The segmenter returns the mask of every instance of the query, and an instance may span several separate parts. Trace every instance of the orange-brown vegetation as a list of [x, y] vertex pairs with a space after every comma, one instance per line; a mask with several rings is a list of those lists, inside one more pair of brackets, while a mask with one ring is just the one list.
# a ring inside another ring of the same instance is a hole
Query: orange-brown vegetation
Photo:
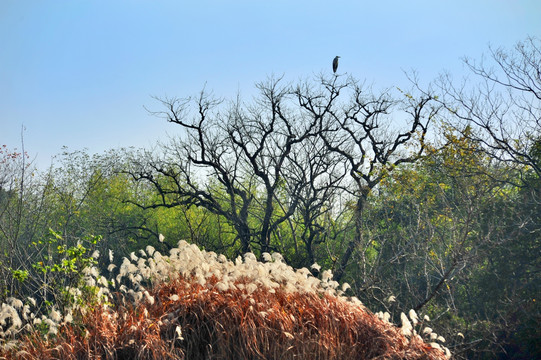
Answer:
[[36, 333], [28, 335], [20, 348], [8, 351], [3, 355], [9, 358], [32, 359], [312, 359], [445, 359], [444, 352], [425, 343], [417, 336], [410, 338], [404, 336], [397, 327], [379, 318], [360, 305], [349, 302], [340, 297], [307, 293], [288, 293], [278, 288], [273, 294], [264, 289], [258, 289], [248, 295], [246, 291], [238, 288], [221, 291], [181, 279], [157, 285], [149, 294], [156, 300], [152, 305], [147, 302], [134, 306], [130, 303], [122, 305], [122, 299], [113, 307], [97, 307], [84, 316], [84, 328], [72, 323], [61, 327], [56, 337], [47, 339]]
[[[265, 254], [266, 262], [258, 262], [252, 253], [233, 262], [215, 254], [199, 250], [196, 246], [182, 242], [167, 256], [163, 256], [149, 246], [141, 259], [132, 253], [131, 260], [125, 259], [117, 277], [109, 282], [116, 288], [110, 291], [106, 281], [95, 271], [88, 271], [88, 284], [103, 285], [100, 291], [102, 300], [69, 309], [69, 316], [63, 316], [53, 309], [47, 318], [27, 323], [26, 333], [20, 332], [15, 340], [6, 341], [0, 349], [0, 358], [17, 359], [313, 359], [447, 359], [446, 350], [435, 343], [428, 344], [414, 331], [404, 314], [402, 329], [370, 312], [357, 299], [344, 296], [342, 291], [337, 291], [338, 283], [331, 281], [331, 272], [324, 272], [322, 280], [316, 279], [305, 269], [295, 270], [283, 263], [281, 256]], [[11, 318], [20, 320], [17, 314], [10, 310]], [[5, 309], [16, 309], [5, 304]]]

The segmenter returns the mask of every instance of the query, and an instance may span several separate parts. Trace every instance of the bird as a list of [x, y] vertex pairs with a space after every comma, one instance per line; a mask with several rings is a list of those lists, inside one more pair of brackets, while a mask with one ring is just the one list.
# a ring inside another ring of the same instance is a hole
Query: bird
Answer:
[[338, 63], [340, 56], [336, 56], [334, 59], [332, 64], [333, 68], [333, 73], [336, 73], [338, 67]]

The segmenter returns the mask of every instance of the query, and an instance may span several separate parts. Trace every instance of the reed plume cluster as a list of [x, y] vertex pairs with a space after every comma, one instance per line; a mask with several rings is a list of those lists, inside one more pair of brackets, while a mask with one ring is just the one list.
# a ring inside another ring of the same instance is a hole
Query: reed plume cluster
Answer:
[[76, 289], [66, 289], [73, 297], [73, 306], [62, 313], [53, 306], [47, 315], [38, 316], [31, 311], [36, 301], [12, 299], [2, 306], [0, 316], [3, 344], [0, 350], [0, 358], [35, 359], [334, 359], [445, 359], [450, 357], [449, 351], [437, 342], [443, 342], [428, 327], [418, 333], [415, 329], [419, 322], [414, 311], [402, 316], [402, 327], [390, 324], [388, 314], [375, 314], [366, 309], [358, 299], [348, 296], [347, 284], [340, 285], [333, 280], [330, 271], [323, 271], [321, 279], [313, 276], [307, 268], [294, 270], [284, 262], [280, 254], [264, 254], [259, 262], [254, 254], [249, 253], [232, 261], [221, 255], [200, 250], [197, 246], [182, 241], [166, 257], [150, 246], [124, 259], [120, 266], [109, 265], [109, 277], [100, 275], [95, 267], [85, 271], [86, 285], [94, 289], [92, 299], [77, 301], [83, 294]]

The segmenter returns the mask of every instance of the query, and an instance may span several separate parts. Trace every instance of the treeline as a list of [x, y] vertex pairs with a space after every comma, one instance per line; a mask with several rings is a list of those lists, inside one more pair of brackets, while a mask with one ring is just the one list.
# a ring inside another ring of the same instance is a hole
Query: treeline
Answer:
[[412, 80], [411, 90], [393, 88], [377, 91], [351, 77], [325, 75], [293, 85], [273, 77], [257, 85], [260, 94], [249, 102], [239, 98], [225, 102], [204, 91], [195, 97], [158, 99], [163, 107], [154, 114], [178, 125], [179, 134], [151, 150], [122, 149], [92, 156], [84, 152], [64, 152], [47, 172], [34, 169], [27, 154], [0, 149], [0, 282], [2, 298], [32, 296], [45, 305], [59, 299], [57, 289], [76, 281], [77, 266], [84, 267], [85, 255], [100, 251], [105, 272], [109, 253], [119, 259], [150, 244], [164, 252], [183, 239], [231, 258], [250, 251], [260, 256], [265, 252], [279, 252], [291, 267], [308, 267], [317, 276], [319, 268], [332, 270], [336, 281], [350, 283], [350, 291], [374, 311], [388, 311], [398, 324], [401, 311], [412, 309], [429, 317], [455, 358], [533, 358], [541, 356], [539, 322], [541, 228], [541, 45], [538, 39], [527, 39], [512, 50], [490, 49], [490, 64], [466, 60], [473, 78], [460, 85], [446, 74], [426, 88]]

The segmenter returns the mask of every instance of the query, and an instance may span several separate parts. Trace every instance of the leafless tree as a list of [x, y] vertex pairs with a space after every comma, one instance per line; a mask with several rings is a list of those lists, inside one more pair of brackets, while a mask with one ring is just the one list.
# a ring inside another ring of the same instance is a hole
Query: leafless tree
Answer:
[[[259, 96], [252, 104], [243, 103], [240, 98], [224, 107], [223, 103], [212, 98], [203, 91], [195, 101], [191, 99], [161, 99], [162, 104], [168, 109], [156, 114], [182, 127], [184, 134], [168, 145], [164, 145], [162, 158], [155, 157], [129, 170], [134, 179], [151, 182], [160, 195], [159, 201], [139, 205], [145, 208], [172, 207], [183, 205], [201, 206], [227, 219], [236, 232], [243, 252], [251, 251], [254, 244], [262, 253], [276, 250], [271, 241], [271, 236], [278, 226], [292, 216], [301, 200], [298, 195], [308, 184], [308, 178], [296, 176], [291, 170], [298, 166], [295, 162], [304, 141], [316, 136], [317, 119], [302, 117], [292, 107], [290, 86], [282, 84], [281, 79], [271, 79], [267, 82], [258, 84]], [[190, 113], [189, 106], [195, 104], [196, 111]], [[287, 192], [287, 198], [279, 196]]]
[[484, 151], [492, 157], [515, 167], [520, 170], [533, 170], [538, 178], [541, 176], [540, 138], [541, 130], [541, 41], [535, 38], [528, 38], [525, 42], [519, 42], [511, 52], [501, 48], [490, 48], [490, 59], [477, 62], [466, 58], [465, 63], [479, 82], [474, 86], [468, 80], [457, 86], [449, 74], [442, 75], [437, 84], [443, 95], [440, 101], [444, 104], [457, 121], [450, 120], [461, 130], [469, 128], [475, 130], [467, 133], [468, 137], [480, 143]]
[[[347, 242], [334, 276], [337, 281], [341, 279], [354, 251], [365, 246], [368, 239], [362, 239], [363, 209], [370, 194], [395, 166], [403, 163], [414, 162], [422, 155], [425, 148], [425, 141], [430, 123], [439, 110], [432, 96], [423, 96], [416, 98], [409, 93], [399, 92], [399, 97], [393, 97], [390, 90], [385, 90], [378, 94], [351, 78], [342, 81], [340, 77], [335, 77], [330, 81], [324, 78], [320, 78], [320, 87], [316, 88], [306, 84], [297, 88], [296, 93], [300, 105], [305, 112], [318, 121], [320, 136], [327, 148], [340, 156], [348, 169], [352, 185], [349, 190], [354, 199], [354, 211], [355, 234]], [[347, 92], [350, 97], [349, 101], [341, 104], [336, 100], [342, 92]], [[405, 124], [397, 127], [397, 121]]]
[[[183, 138], [173, 139], [170, 144], [163, 145], [163, 154], [147, 153], [145, 158], [132, 160], [132, 168], [126, 171], [136, 180], [147, 182], [157, 190], [160, 198], [148, 203], [139, 198], [131, 201], [142, 208], [189, 206], [201, 206], [208, 209], [212, 212], [225, 217], [235, 229], [241, 242], [243, 251], [250, 251], [251, 231], [248, 222], [248, 210], [254, 200], [253, 182], [244, 176], [242, 165], [239, 160], [240, 150], [227, 135], [226, 124], [223, 117], [214, 111], [221, 102], [202, 91], [197, 100], [172, 98], [159, 99], [166, 110], [153, 113], [164, 117], [167, 121], [180, 125], [184, 134]], [[196, 107], [195, 114], [188, 113], [192, 104]], [[223, 189], [222, 194], [214, 190], [219, 188]]]
[[[146, 208], [186, 205], [201, 206], [227, 219], [236, 232], [243, 252], [251, 251], [254, 244], [261, 253], [281, 249], [272, 243], [272, 236], [279, 237], [279, 226], [295, 216], [303, 222], [303, 230], [299, 235], [308, 253], [309, 261], [314, 261], [313, 247], [325, 237], [321, 222], [322, 216], [333, 207], [329, 202], [339, 191], [349, 193], [355, 203], [353, 217], [357, 233], [345, 243], [335, 277], [340, 280], [354, 251], [362, 247], [361, 230], [363, 208], [370, 193], [393, 168], [402, 163], [415, 161], [423, 154], [429, 124], [438, 111], [429, 95], [418, 99], [408, 93], [398, 92], [398, 98], [393, 98], [390, 91], [384, 91], [377, 95], [351, 78], [333, 77], [329, 80], [322, 76], [316, 82], [306, 81], [294, 87], [283, 85], [280, 79], [258, 84], [259, 95], [254, 102], [247, 104], [238, 99], [227, 106], [203, 93], [196, 99], [161, 99], [167, 110], [154, 113], [182, 127], [184, 134], [173, 142], [163, 147], [164, 153], [129, 170], [135, 180], [145, 180], [153, 185], [160, 195], [158, 201], [139, 205]], [[347, 173], [352, 184], [347, 186], [343, 181]], [[194, 103], [195, 111], [188, 109]], [[396, 126], [396, 121], [405, 125]]]
[[297, 240], [299, 239], [306, 252], [305, 258], [297, 263], [304, 266], [310, 266], [316, 262], [316, 248], [331, 239], [333, 235], [328, 229], [336, 218], [337, 203], [343, 191], [342, 187], [347, 173], [347, 169], [340, 156], [327, 148], [320, 136], [305, 139], [291, 154], [286, 173], [287, 189], [293, 188], [295, 184], [302, 184], [298, 192], [287, 192], [287, 198], [295, 195], [298, 199], [298, 206], [293, 216], [288, 219], [288, 224], [291, 230], [296, 253], [300, 252], [298, 248]]

